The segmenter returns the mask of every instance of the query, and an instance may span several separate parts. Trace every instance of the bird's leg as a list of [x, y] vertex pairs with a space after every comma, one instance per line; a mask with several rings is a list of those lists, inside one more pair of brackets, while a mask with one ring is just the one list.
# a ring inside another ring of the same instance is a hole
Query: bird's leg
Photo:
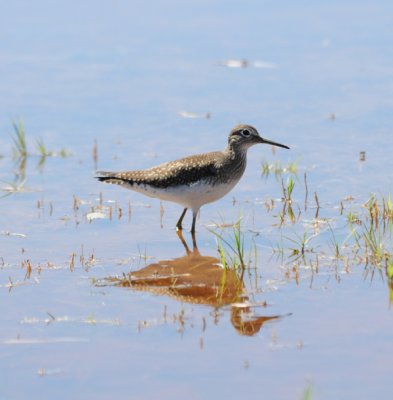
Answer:
[[180, 231], [182, 230], [182, 222], [185, 215], [187, 211], [187, 207], [186, 209], [185, 207], [176, 225], [176, 229]]
[[193, 216], [192, 223], [191, 232], [193, 239], [194, 241], [195, 239], [195, 232], [196, 218], [199, 210], [194, 211], [193, 209]]
[[195, 232], [192, 232], [192, 236], [193, 250], [194, 253], [199, 254], [199, 251], [197, 245], [196, 239]]

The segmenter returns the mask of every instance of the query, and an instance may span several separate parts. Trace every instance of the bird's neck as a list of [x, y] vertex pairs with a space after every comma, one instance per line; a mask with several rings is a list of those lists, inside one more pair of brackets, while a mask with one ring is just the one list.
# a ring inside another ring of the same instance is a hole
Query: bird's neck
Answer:
[[221, 177], [223, 181], [232, 182], [237, 182], [241, 177], [245, 171], [247, 158], [246, 159], [247, 151], [244, 147], [228, 144], [227, 148], [223, 152], [224, 156], [222, 160]]
[[248, 149], [244, 146], [240, 146], [236, 144], [230, 142], [224, 151], [224, 153], [228, 154], [231, 158], [240, 159], [246, 159]]

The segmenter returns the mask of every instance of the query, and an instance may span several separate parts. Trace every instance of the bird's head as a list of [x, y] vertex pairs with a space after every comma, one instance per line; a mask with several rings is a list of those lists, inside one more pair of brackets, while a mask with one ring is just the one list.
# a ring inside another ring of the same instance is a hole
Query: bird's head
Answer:
[[268, 144], [285, 148], [289, 150], [289, 147], [285, 145], [262, 138], [259, 134], [257, 130], [253, 127], [249, 125], [245, 125], [241, 124], [234, 127], [231, 131], [228, 138], [228, 146], [235, 150], [246, 150], [253, 145], [261, 143]]

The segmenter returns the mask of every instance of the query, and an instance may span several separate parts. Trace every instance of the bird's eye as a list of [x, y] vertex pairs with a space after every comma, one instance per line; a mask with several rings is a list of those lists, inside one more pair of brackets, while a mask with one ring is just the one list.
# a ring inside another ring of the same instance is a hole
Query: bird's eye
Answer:
[[245, 129], [241, 131], [242, 136], [245, 137], [249, 137], [251, 134], [249, 130]]

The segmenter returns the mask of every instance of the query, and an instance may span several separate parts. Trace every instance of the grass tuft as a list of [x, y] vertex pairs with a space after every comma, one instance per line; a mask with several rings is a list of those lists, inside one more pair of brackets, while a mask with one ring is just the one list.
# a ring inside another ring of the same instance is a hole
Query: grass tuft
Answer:
[[13, 151], [14, 155], [14, 158], [26, 158], [28, 155], [26, 141], [26, 137], [25, 132], [24, 123], [22, 119], [18, 119], [20, 120], [14, 121], [12, 122], [14, 131], [13, 141], [14, 143], [14, 147]]
[[[214, 230], [209, 231], [215, 235], [217, 241], [218, 251], [223, 267], [227, 269], [230, 265], [235, 269], [239, 268], [243, 270], [250, 264], [245, 262], [245, 235], [242, 229], [241, 224], [241, 218], [239, 218], [238, 221], [231, 226], [230, 238], [225, 238], [222, 230], [220, 233]], [[227, 251], [225, 248], [226, 246], [228, 249]]]
[[263, 161], [261, 169], [262, 175], [263, 177], [268, 178], [271, 173], [273, 173], [277, 179], [283, 174], [285, 173], [292, 174], [296, 176], [298, 171], [298, 167], [299, 159], [297, 159], [293, 161], [288, 163], [287, 165], [283, 166], [279, 160], [275, 161], [274, 163], [270, 163], [266, 160]]

